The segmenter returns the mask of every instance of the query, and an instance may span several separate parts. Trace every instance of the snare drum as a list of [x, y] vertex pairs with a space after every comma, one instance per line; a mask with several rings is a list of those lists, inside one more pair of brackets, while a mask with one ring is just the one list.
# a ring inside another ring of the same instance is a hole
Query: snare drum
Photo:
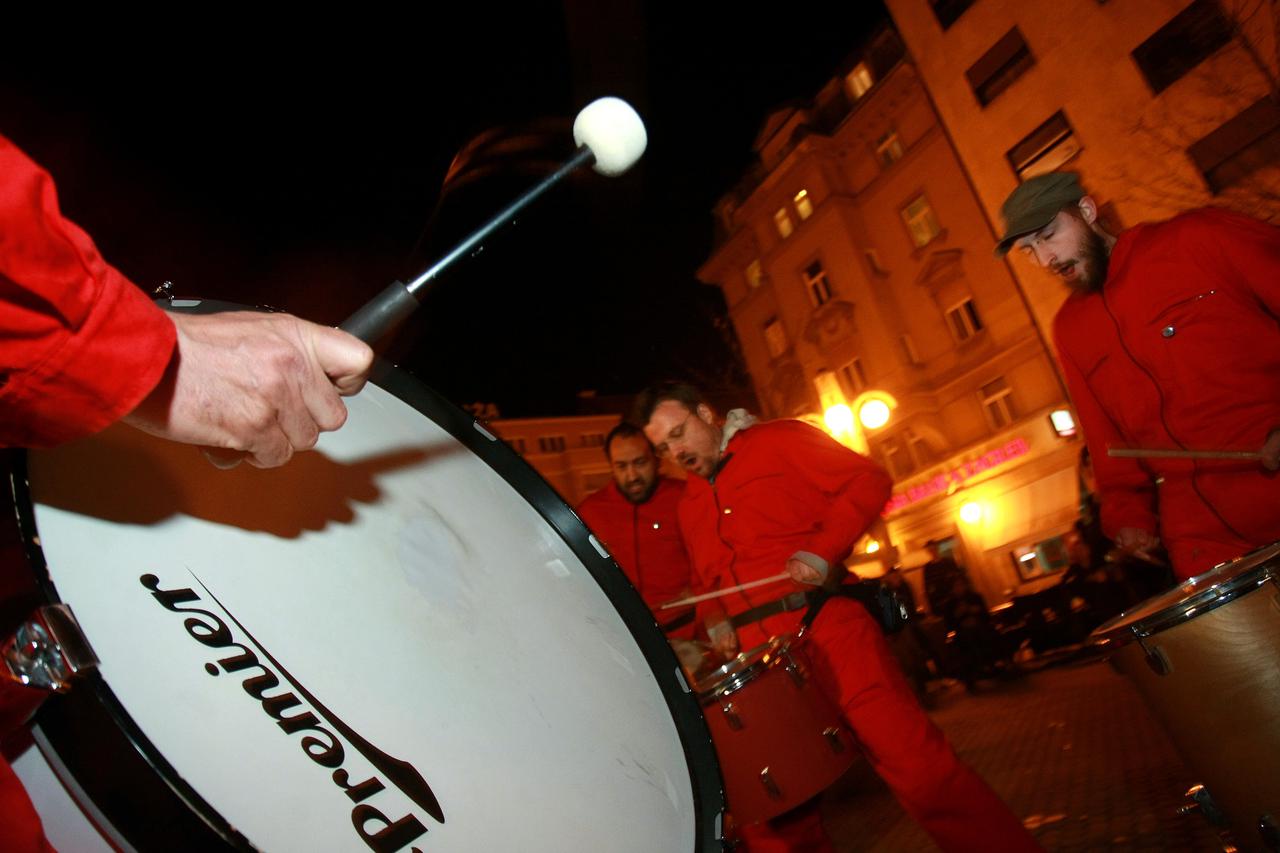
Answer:
[[1189, 781], [1202, 783], [1217, 805], [1224, 811], [1241, 849], [1271, 850], [1260, 837], [1260, 820], [1280, 828], [1280, 583], [1280, 546], [1279, 542], [1223, 564], [1141, 604], [1097, 629], [1092, 641], [1110, 650], [1112, 663], [1135, 684], [1198, 778]]
[[[716, 850], [723, 802], [714, 751], [695, 699], [650, 612], [575, 515], [519, 457], [478, 423], [400, 371], [380, 364], [369, 387], [348, 402], [349, 422], [281, 469], [217, 471], [197, 451], [121, 426], [57, 450], [9, 455], [26, 567], [41, 599], [68, 602], [102, 663], [98, 674], [46, 702], [37, 719], [37, 741], [98, 832], [124, 849], [403, 850]], [[57, 845], [60, 819], [45, 815], [51, 840]]]
[[742, 826], [773, 818], [805, 802], [835, 782], [856, 760], [858, 753], [837, 709], [819, 693], [809, 678], [801, 642], [782, 636], [741, 655], [697, 682], [697, 689], [724, 773], [727, 804], [735, 822]]

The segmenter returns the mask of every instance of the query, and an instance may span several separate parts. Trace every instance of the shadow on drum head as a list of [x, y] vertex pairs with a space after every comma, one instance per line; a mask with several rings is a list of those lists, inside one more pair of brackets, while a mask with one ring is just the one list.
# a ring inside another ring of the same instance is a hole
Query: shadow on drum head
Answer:
[[32, 493], [38, 503], [120, 524], [155, 525], [179, 515], [284, 538], [297, 538], [305, 532], [323, 530], [329, 523], [347, 524], [355, 519], [355, 504], [376, 504], [382, 496], [375, 477], [386, 472], [415, 467], [428, 471], [433, 461], [468, 450], [455, 442], [439, 442], [382, 453], [351, 463], [338, 462], [318, 449], [298, 454], [287, 465], [273, 469], [257, 469], [245, 463], [230, 470], [217, 470], [194, 448], [161, 440], [124, 426], [116, 426], [94, 437], [53, 450], [30, 453], [29, 470]]

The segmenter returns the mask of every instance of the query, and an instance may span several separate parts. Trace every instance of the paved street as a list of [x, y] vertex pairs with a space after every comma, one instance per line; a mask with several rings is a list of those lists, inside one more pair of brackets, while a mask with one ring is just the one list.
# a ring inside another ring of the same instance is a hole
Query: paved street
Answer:
[[[946, 732], [962, 758], [975, 768], [997, 791], [1050, 851], [1218, 851], [1216, 838], [1200, 815], [1176, 816], [1175, 811], [1183, 802], [1183, 793], [1194, 781], [1135, 691], [1105, 663], [1095, 662], [1044, 669], [1012, 682], [983, 682], [975, 696], [957, 685], [943, 686], [934, 695], [932, 717]], [[865, 764], [860, 764], [824, 795], [823, 809], [828, 828], [840, 851], [932, 851], [937, 847], [901, 810], [883, 784]]]

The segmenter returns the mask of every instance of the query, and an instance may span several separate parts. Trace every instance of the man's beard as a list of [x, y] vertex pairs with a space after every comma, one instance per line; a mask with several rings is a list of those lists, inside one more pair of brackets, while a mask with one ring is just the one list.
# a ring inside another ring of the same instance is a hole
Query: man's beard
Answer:
[[619, 489], [626, 499], [632, 503], [638, 505], [645, 503], [652, 497], [658, 485], [658, 479], [655, 477], [647, 486], [639, 496], [634, 495], [628, 488]]
[[1106, 280], [1109, 266], [1109, 250], [1101, 235], [1089, 228], [1080, 249], [1080, 258], [1077, 264], [1081, 271], [1074, 280], [1065, 282], [1073, 289], [1085, 293], [1097, 292], [1101, 291]]

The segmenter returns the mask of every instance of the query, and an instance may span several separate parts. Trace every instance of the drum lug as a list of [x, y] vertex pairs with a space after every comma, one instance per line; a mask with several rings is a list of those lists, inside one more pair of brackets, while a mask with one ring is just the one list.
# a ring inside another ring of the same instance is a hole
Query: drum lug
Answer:
[[825, 728], [822, 733], [833, 753], [839, 754], [844, 752], [845, 746], [840, 737], [840, 729], [835, 726]]
[[797, 663], [793, 659], [788, 659], [785, 667], [788, 674], [798, 688], [803, 688], [806, 682], [806, 675]]
[[767, 767], [760, 772], [760, 781], [771, 799], [780, 800], [784, 797], [777, 784], [772, 777], [769, 768]]
[[1139, 637], [1138, 641], [1145, 653], [1146, 662], [1153, 672], [1160, 676], [1170, 675], [1173, 671], [1173, 666], [1163, 649], [1153, 643], [1148, 646], [1147, 639]]
[[743, 729], [743, 724], [737, 713], [737, 709], [731, 701], [722, 705], [721, 709], [725, 719], [730, 729], [737, 731]]
[[40, 606], [8, 639], [0, 649], [4, 667], [0, 674], [27, 687], [63, 693], [71, 689], [74, 679], [89, 670], [97, 668], [100, 662], [81, 630], [70, 608], [65, 603]]

